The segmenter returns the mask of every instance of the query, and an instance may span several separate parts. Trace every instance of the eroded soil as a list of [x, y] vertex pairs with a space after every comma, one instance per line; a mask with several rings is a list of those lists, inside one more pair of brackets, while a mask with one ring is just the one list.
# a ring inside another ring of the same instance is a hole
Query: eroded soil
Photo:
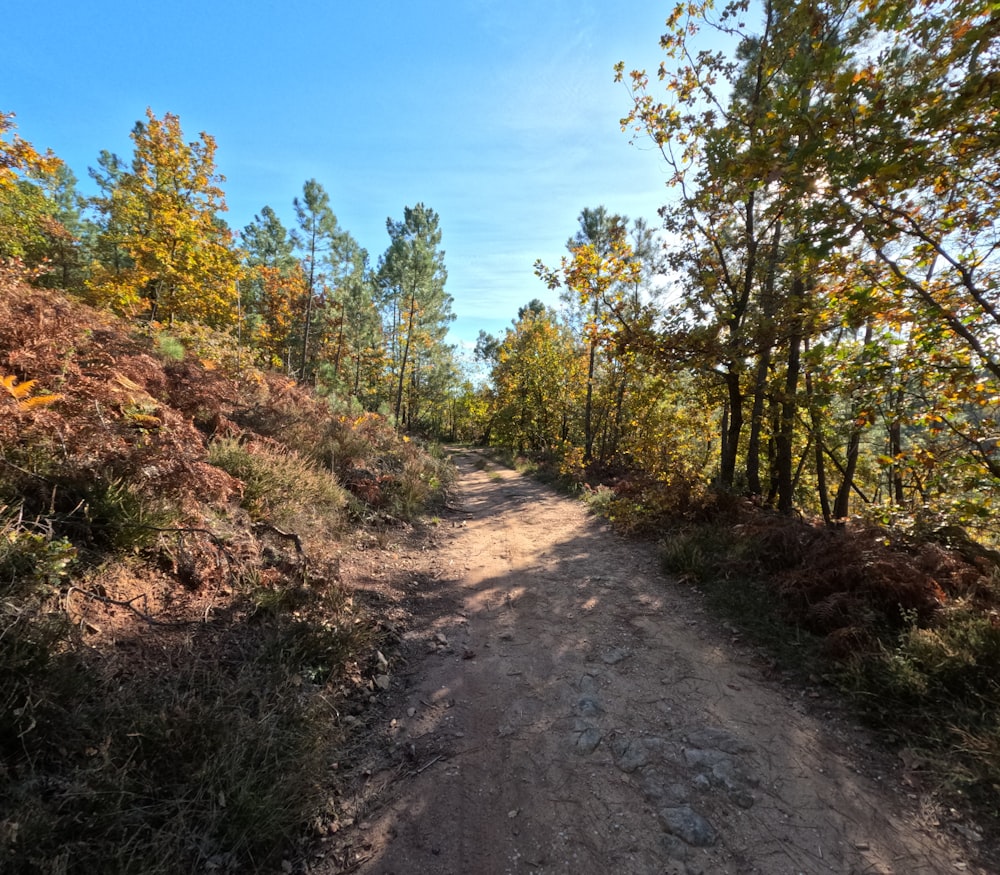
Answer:
[[734, 873], [942, 873], [987, 871], [973, 862], [944, 812], [939, 812], [901, 768], [824, 705], [821, 695], [787, 685], [756, 655], [699, 612], [696, 600], [658, 573], [654, 550], [621, 540], [580, 505], [471, 451], [455, 456], [461, 474], [453, 509], [439, 524], [433, 550], [410, 549], [386, 578], [399, 582], [398, 602], [382, 593], [388, 617], [402, 603], [413, 614], [383, 677], [378, 719], [368, 726], [372, 747], [355, 797], [341, 805], [352, 812], [319, 841], [310, 872], [385, 875], [515, 875], [519, 873]]

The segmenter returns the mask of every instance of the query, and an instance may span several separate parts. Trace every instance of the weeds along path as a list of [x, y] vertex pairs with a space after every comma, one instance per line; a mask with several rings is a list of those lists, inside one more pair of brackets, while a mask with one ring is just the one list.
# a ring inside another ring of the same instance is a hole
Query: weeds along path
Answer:
[[577, 503], [469, 451], [455, 456], [461, 473], [456, 512], [442, 520], [443, 539], [425, 571], [436, 583], [439, 611], [413, 632], [408, 674], [396, 678], [393, 733], [412, 763], [394, 779], [391, 794], [365, 818], [363, 863], [329, 870], [402, 875], [482, 875], [514, 873], [706, 873], [907, 873], [980, 872], [898, 776], [878, 770], [878, 756], [866, 746], [862, 735], [819, 713], [816, 704], [767, 675], [767, 667], [700, 616], [694, 602], [658, 573], [652, 551], [618, 538]]

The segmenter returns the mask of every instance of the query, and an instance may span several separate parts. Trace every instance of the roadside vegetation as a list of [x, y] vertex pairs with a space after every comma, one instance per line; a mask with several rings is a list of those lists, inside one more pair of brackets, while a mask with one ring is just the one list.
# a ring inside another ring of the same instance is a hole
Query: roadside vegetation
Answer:
[[442, 498], [450, 468], [416, 441], [399, 436], [383, 417], [344, 409], [282, 375], [235, 363], [227, 337], [199, 329], [196, 342], [184, 326], [139, 329], [51, 290], [34, 289], [9, 269], [0, 279], [0, 666], [0, 868], [9, 873], [159, 873], [276, 870], [310, 819], [336, 804], [330, 770], [350, 736], [340, 716], [348, 699], [372, 694], [372, 660], [385, 635], [379, 619], [339, 577], [339, 558], [359, 528], [397, 528]]
[[130, 160], [104, 151], [90, 172], [100, 194], [81, 199], [69, 168], [17, 137], [12, 114], [0, 111], [0, 862], [2, 871], [146, 873], [266, 867], [320, 800], [316, 777], [341, 735], [338, 701], [365, 685], [381, 629], [338, 576], [338, 554], [357, 526], [394, 527], [417, 515], [447, 487], [448, 468], [416, 436], [482, 441], [579, 494], [626, 533], [660, 540], [666, 568], [780, 657], [837, 686], [943, 797], [975, 805], [983, 830], [1000, 840], [1000, 227], [1000, 19], [989, 3], [772, 1], [679, 4], [667, 20], [658, 73], [616, 67], [625, 106], [623, 128], [659, 154], [669, 187], [658, 227], [599, 206], [584, 207], [557, 267], [536, 263], [537, 275], [562, 305], [529, 300], [501, 335], [479, 335], [480, 386], [462, 377], [445, 337], [452, 318], [439, 215], [423, 203], [405, 207], [377, 264], [337, 219], [320, 182], [305, 182], [289, 229], [268, 205], [237, 236], [221, 219], [226, 207], [210, 134], [186, 142], [176, 115], [147, 113], [133, 128]]

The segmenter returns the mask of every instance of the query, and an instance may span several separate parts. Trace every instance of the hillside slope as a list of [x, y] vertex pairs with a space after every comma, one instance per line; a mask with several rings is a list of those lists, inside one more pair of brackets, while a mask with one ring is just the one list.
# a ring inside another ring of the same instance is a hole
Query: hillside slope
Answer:
[[0, 739], [0, 868], [5, 872], [169, 873], [228, 869], [259, 872], [275, 864], [330, 789], [320, 778], [344, 741], [338, 709], [351, 695], [369, 695], [380, 669], [381, 621], [339, 580], [339, 557], [361, 526], [376, 531], [401, 524], [442, 492], [448, 466], [388, 427], [380, 416], [341, 410], [282, 376], [249, 368], [227, 341], [187, 326], [136, 328], [57, 293], [31, 288], [10, 268], [0, 276]]

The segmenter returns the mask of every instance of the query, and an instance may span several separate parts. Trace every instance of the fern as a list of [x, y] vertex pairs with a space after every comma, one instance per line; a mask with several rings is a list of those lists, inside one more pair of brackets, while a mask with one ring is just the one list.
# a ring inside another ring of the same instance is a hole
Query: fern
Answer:
[[8, 375], [0, 378], [0, 383], [7, 392], [17, 403], [19, 409], [29, 410], [50, 405], [64, 397], [59, 394], [46, 394], [28, 397], [38, 381], [30, 380], [19, 383], [14, 375]]
[[36, 396], [20, 401], [18, 406], [22, 409], [27, 410], [50, 405], [62, 399], [64, 395], [51, 393]]
[[20, 401], [29, 395], [36, 382], [32, 380], [18, 384], [16, 377], [12, 375], [4, 376], [1, 382], [9, 394], [16, 400]]

